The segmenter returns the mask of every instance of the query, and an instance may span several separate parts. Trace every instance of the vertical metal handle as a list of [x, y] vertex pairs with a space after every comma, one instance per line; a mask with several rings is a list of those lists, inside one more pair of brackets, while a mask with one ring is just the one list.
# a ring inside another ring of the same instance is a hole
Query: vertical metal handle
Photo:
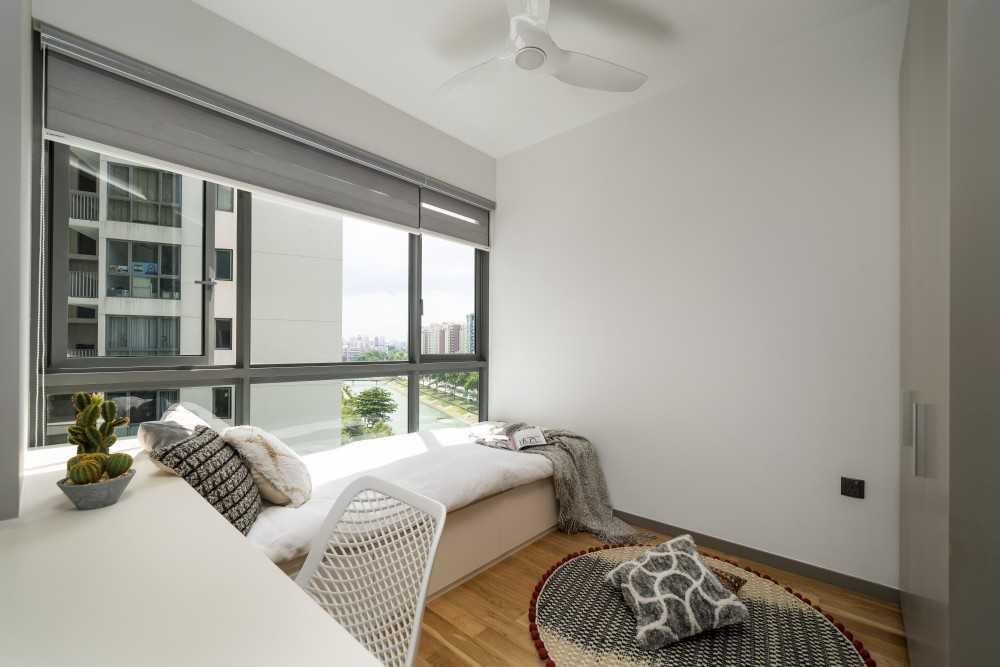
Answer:
[[926, 436], [926, 405], [915, 401], [912, 404], [911, 414], [912, 424], [913, 474], [918, 477], [924, 476], [923, 453], [924, 453]]

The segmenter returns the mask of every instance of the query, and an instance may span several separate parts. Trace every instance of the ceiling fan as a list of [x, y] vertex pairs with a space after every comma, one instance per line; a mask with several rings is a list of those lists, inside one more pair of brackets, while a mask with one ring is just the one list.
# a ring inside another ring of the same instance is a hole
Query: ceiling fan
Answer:
[[509, 38], [504, 52], [451, 78], [440, 89], [444, 91], [452, 91], [468, 85], [493, 79], [501, 72], [521, 70], [550, 75], [570, 85], [609, 92], [633, 92], [641, 87], [648, 78], [645, 74], [587, 54], [561, 49], [550, 36], [547, 28], [550, 0], [506, 0], [510, 23]]

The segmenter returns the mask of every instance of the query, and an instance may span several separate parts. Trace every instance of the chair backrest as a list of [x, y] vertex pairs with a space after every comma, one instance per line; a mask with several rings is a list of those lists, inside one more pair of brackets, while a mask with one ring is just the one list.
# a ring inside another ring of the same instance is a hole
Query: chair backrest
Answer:
[[440, 503], [372, 476], [366, 476], [353, 481], [335, 502], [316, 539], [296, 581], [328, 613], [384, 664], [392, 667], [413, 665], [430, 574], [439, 540], [445, 523], [446, 508]]

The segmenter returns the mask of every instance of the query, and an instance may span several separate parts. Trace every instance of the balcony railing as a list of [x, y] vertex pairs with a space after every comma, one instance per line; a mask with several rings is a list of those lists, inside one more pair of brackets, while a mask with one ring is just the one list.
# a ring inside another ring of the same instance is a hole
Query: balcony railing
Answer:
[[69, 297], [92, 298], [96, 298], [98, 294], [98, 277], [96, 272], [90, 272], [74, 270], [69, 270], [67, 278], [67, 288]]
[[67, 352], [67, 357], [72, 358], [76, 358], [97, 357], [97, 349], [68, 349]]
[[129, 347], [123, 348], [113, 347], [109, 347], [107, 351], [107, 356], [114, 357], [136, 357], [159, 356], [178, 356], [180, 353], [178, 347], [170, 348], [145, 348]]
[[70, 190], [70, 210], [69, 214], [70, 218], [81, 220], [97, 221], [99, 217], [99, 198], [97, 193], [73, 190]]

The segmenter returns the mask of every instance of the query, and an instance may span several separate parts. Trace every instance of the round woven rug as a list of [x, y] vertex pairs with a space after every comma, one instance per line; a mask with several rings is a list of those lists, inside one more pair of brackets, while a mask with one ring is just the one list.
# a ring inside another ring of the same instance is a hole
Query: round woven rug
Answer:
[[876, 663], [851, 633], [811, 601], [763, 574], [724, 561], [703, 556], [707, 565], [721, 571], [729, 572], [747, 580], [738, 595], [750, 612], [749, 619], [741, 624], [706, 632], [657, 650], [643, 650], [635, 644], [636, 623], [620, 592], [604, 580], [605, 574], [619, 563], [638, 557], [649, 546], [605, 547], [572, 554], [547, 571], [535, 588], [529, 612], [530, 631], [541, 659], [547, 664], [561, 667], [591, 665], [611, 666], [714, 667], [730, 666], [805, 667], [874, 667]]

